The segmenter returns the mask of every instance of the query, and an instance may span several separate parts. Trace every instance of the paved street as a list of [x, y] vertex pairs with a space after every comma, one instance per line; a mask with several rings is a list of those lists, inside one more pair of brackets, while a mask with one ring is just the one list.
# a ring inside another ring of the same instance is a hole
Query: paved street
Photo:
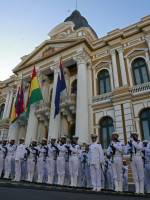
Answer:
[[79, 199], [86, 200], [91, 200], [92, 198], [95, 200], [116, 200], [117, 197], [117, 200], [139, 200], [146, 199], [148, 198], [136, 197], [131, 197], [115, 196], [105, 195], [89, 194], [75, 193], [65, 192], [61, 192], [49, 191], [39, 190], [20, 188], [2, 187], [0, 187], [0, 199], [3, 200], [43, 200], [64, 200], [68, 199], [73, 200]]

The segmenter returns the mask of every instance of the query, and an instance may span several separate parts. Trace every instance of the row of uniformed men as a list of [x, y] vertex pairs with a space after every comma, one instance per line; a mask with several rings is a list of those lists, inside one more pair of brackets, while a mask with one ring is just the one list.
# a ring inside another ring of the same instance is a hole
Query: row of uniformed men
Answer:
[[[62, 136], [60, 139], [60, 144], [56, 143], [56, 138], [51, 138], [51, 143], [47, 145], [47, 140], [43, 138], [41, 144], [37, 146], [37, 142], [33, 140], [31, 144], [27, 149], [24, 144], [24, 138], [20, 139], [20, 143], [16, 150], [15, 141], [11, 139], [10, 144], [4, 144], [0, 146], [0, 177], [4, 167], [4, 178], [8, 178], [12, 172], [12, 163], [15, 163], [15, 174], [14, 181], [20, 181], [21, 177], [21, 168], [23, 173], [25, 170], [25, 162], [27, 165], [27, 181], [32, 182], [35, 170], [37, 174], [37, 182], [42, 184], [45, 173], [45, 167], [47, 164], [47, 170], [48, 178], [47, 183], [50, 184], [56, 183], [56, 175], [57, 177], [57, 185], [67, 185], [71, 182], [70, 186], [74, 187], [78, 186], [82, 186], [86, 179], [87, 187], [90, 187], [90, 181], [91, 179], [93, 190], [101, 191], [102, 183], [107, 182], [107, 189], [113, 189], [113, 181], [115, 186], [115, 191], [123, 191], [123, 181], [125, 190], [127, 190], [128, 184], [128, 167], [123, 159], [123, 144], [118, 140], [119, 134], [115, 132], [112, 135], [112, 141], [107, 150], [106, 158], [104, 159], [103, 151], [101, 145], [97, 143], [97, 136], [94, 134], [91, 135], [92, 144], [86, 146], [85, 152], [81, 150], [77, 142], [79, 137], [75, 136], [74, 135], [72, 143], [66, 144], [66, 136]], [[124, 153], [126, 154], [130, 153], [131, 157], [130, 161], [132, 173], [136, 188], [136, 193], [144, 193], [144, 171], [145, 173], [146, 192], [150, 193], [150, 172], [149, 174], [150, 166], [150, 143], [144, 140], [144, 144], [138, 140], [138, 134], [132, 131], [130, 140], [124, 149]]]

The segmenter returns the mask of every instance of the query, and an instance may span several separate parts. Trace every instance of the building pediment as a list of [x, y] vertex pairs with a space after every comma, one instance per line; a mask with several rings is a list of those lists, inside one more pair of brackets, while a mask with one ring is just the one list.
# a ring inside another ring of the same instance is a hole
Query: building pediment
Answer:
[[94, 69], [97, 68], [101, 68], [111, 64], [111, 60], [101, 60], [95, 64], [92, 68]]
[[49, 40], [45, 41], [39, 46], [35, 48], [35, 50], [28, 55], [21, 57], [21, 61], [13, 70], [14, 73], [16, 73], [21, 70], [22, 70], [24, 66], [31, 65], [38, 62], [42, 61], [44, 59], [48, 58], [48, 57], [53, 55], [60, 51], [62, 49], [66, 50], [64, 49], [67, 47], [68, 47], [78, 40], [79, 39], [58, 39], [54, 40]]
[[148, 50], [147, 48], [133, 48], [132, 50], [125, 55], [125, 58], [131, 57], [142, 53]]

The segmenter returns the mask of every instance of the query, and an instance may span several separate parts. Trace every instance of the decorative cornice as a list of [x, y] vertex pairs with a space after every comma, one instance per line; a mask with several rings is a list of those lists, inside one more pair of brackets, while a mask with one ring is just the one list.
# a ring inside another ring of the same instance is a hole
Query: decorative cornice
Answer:
[[39, 71], [37, 74], [38, 78], [41, 80], [39, 81], [44, 81], [49, 82], [49, 80], [48, 76], [45, 75]]
[[123, 53], [124, 51], [122, 47], [120, 47], [116, 49], [118, 53]]
[[86, 64], [86, 65], [90, 63], [91, 61], [91, 60], [87, 54], [83, 51], [82, 52], [78, 52], [80, 53], [72, 58], [77, 62], [78, 65], [82, 64]]
[[111, 49], [110, 52], [111, 56], [114, 56], [116, 53], [116, 49]]
[[146, 42], [149, 43], [150, 43], [150, 35], [147, 35], [145, 38]]

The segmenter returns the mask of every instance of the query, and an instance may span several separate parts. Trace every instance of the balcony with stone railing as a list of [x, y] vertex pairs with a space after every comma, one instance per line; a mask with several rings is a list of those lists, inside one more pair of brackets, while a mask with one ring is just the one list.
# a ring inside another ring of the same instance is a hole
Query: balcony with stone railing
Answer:
[[45, 103], [38, 104], [36, 107], [35, 115], [38, 116], [36, 115], [40, 115], [44, 117], [49, 118], [50, 114], [50, 110], [51, 104], [50, 102], [43, 102]]
[[92, 99], [92, 103], [102, 102], [107, 101], [109, 101], [113, 95], [113, 93], [111, 92], [103, 94], [93, 97]]
[[76, 112], [76, 94], [72, 94], [68, 96], [66, 96], [61, 98], [60, 103], [60, 111], [62, 115], [66, 117], [68, 122], [71, 123], [73, 122], [73, 117]]
[[129, 88], [129, 92], [130, 91], [132, 95], [138, 95], [140, 93], [147, 93], [148, 92], [149, 94], [150, 90], [150, 82], [146, 82], [148, 83], [145, 83], [131, 87]]
[[76, 111], [76, 94], [72, 94], [68, 96], [66, 96], [61, 98], [60, 103], [60, 108], [61, 110], [65, 108], [66, 109], [70, 110], [70, 111], [73, 115]]
[[3, 119], [1, 120], [0, 121], [0, 128], [4, 128], [8, 129], [9, 127], [9, 119]]

